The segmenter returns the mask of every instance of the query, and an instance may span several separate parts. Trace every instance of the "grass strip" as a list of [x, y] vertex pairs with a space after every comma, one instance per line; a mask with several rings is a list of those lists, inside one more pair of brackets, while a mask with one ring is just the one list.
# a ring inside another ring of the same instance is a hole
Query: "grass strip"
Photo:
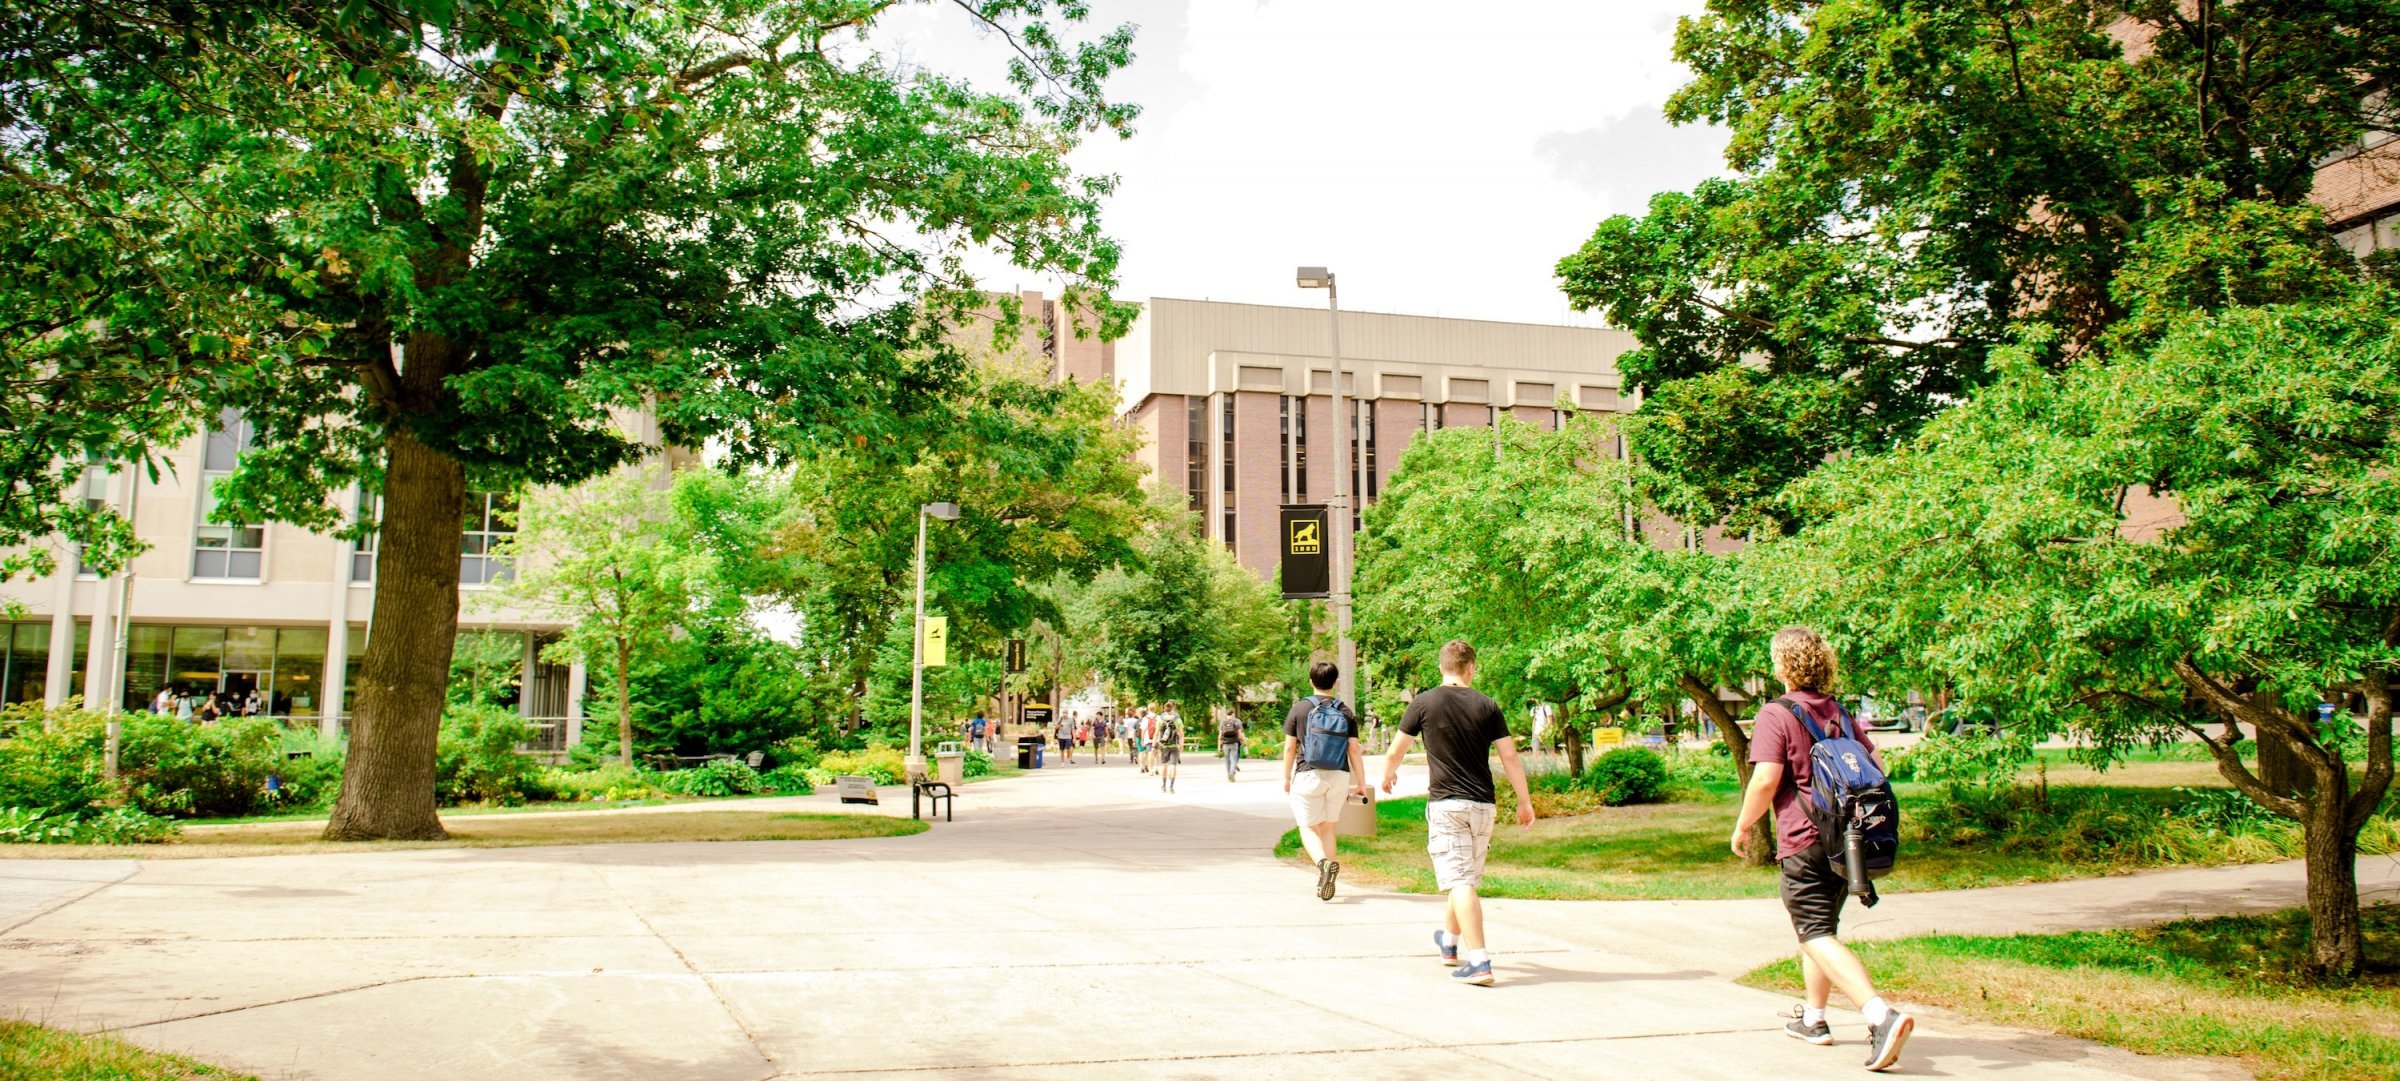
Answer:
[[[2149, 928], [1998, 937], [1936, 936], [1852, 944], [1873, 973], [1879, 992], [1899, 1001], [1947, 1007], [1988, 1022], [2056, 1031], [2144, 1054], [2237, 1057], [2263, 1081], [2381, 1081], [2400, 1076], [2400, 905], [2385, 904], [2364, 911], [2371, 976], [2344, 987], [2309, 986], [2289, 980], [2308, 929], [2304, 911], [2182, 921]], [[1741, 980], [1753, 987], [1800, 994], [1798, 962], [1787, 959], [1754, 971]]]
[[86, 1035], [15, 1020], [0, 1019], [0, 1076], [17, 1081], [257, 1081], [249, 1075], [239, 1074], [180, 1056], [149, 1051], [107, 1034]]
[[784, 813], [734, 810], [608, 814], [580, 814], [541, 818], [499, 815], [444, 818], [450, 839], [438, 841], [327, 842], [319, 839], [323, 828], [315, 823], [268, 823], [189, 829], [176, 841], [155, 845], [0, 845], [0, 858], [48, 859], [193, 858], [426, 849], [485, 848], [599, 844], [850, 839], [910, 835], [930, 829], [928, 822], [880, 815]]

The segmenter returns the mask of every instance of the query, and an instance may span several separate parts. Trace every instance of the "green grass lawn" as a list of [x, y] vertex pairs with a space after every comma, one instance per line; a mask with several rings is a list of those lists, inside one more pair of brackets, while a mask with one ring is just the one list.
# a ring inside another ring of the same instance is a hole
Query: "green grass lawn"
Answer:
[[329, 842], [318, 839], [322, 827], [312, 822], [268, 822], [188, 829], [175, 841], [150, 845], [0, 844], [0, 858], [43, 859], [110, 858], [168, 859], [436, 848], [481, 848], [634, 843], [852, 839], [916, 834], [931, 827], [925, 821], [865, 814], [810, 814], [728, 809], [609, 815], [562, 815], [554, 817], [442, 815], [450, 839], [424, 842]]
[[[2306, 914], [2296, 910], [2267, 916], [2191, 920], [2142, 929], [2003, 937], [1937, 936], [1853, 944], [1873, 972], [1879, 991], [1899, 1001], [1935, 1005], [2011, 1026], [2045, 1028], [2146, 1054], [2238, 1057], [2264, 1081], [2383, 1081], [2400, 1076], [2400, 905], [2385, 904], [2365, 910], [2368, 955], [2377, 973], [2349, 987], [2331, 988], [2295, 985], [2278, 974], [2291, 971], [2306, 934]], [[1742, 982], [1766, 989], [1799, 994], [1798, 964], [1788, 959], [1752, 972]]]
[[[2297, 831], [2273, 824], [2237, 833], [2215, 832], [2168, 817], [2166, 809], [2189, 797], [2174, 790], [2188, 762], [2120, 764], [2107, 785], [2063, 783], [2054, 772], [2041, 812], [2020, 805], [1989, 808], [1980, 816], [1950, 811], [1930, 785], [1898, 785], [1905, 821], [1913, 824], [1894, 871], [1877, 881], [1885, 892], [1959, 889], [2117, 874], [2146, 868], [2271, 861], [2297, 855]], [[1537, 792], [1542, 818], [1529, 830], [1514, 826], [1505, 807], [1493, 839], [1483, 890], [1487, 896], [1556, 899], [1715, 899], [1776, 896], [1777, 869], [1742, 865], [1726, 848], [1736, 804], [1729, 780], [1686, 789], [1680, 802], [1611, 808]], [[1344, 878], [1419, 893], [1434, 893], [1434, 879], [1425, 852], [1424, 799], [1385, 800], [1378, 805], [1379, 836], [1340, 839]], [[2361, 838], [2364, 853], [2400, 851], [2400, 823], [2379, 817]], [[1287, 832], [1275, 852], [1293, 858], [1300, 852], [1296, 830]]]
[[248, 1075], [238, 1074], [179, 1056], [147, 1051], [112, 1036], [78, 1034], [21, 1021], [0, 1019], [0, 1078], [21, 1081], [256, 1081]]

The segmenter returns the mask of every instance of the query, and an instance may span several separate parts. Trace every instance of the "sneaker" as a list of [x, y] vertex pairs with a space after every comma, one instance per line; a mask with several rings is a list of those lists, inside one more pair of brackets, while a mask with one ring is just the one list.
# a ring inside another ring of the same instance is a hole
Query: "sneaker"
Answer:
[[1443, 963], [1455, 967], [1458, 962], [1458, 948], [1455, 942], [1445, 944], [1443, 940], [1443, 932], [1437, 931], [1433, 935], [1439, 958]]
[[1870, 1027], [1869, 1035], [1870, 1053], [1865, 1063], [1866, 1070], [1877, 1071], [1887, 1070], [1897, 1063], [1903, 1048], [1913, 1030], [1913, 1018], [1895, 1010], [1888, 1014], [1884, 1024]]
[[1317, 888], [1317, 896], [1322, 901], [1330, 901], [1335, 894], [1340, 866], [1337, 861], [1328, 859], [1319, 862], [1320, 875]]
[[1495, 982], [1490, 962], [1487, 960], [1481, 963], [1461, 965], [1453, 971], [1452, 978], [1455, 982], [1480, 986], [1490, 986]]
[[1806, 1021], [1804, 1007], [1795, 1005], [1790, 1014], [1790, 1019], [1784, 1029], [1786, 1035], [1814, 1045], [1828, 1046], [1835, 1042], [1828, 1023], [1821, 1019], [1812, 1025]]

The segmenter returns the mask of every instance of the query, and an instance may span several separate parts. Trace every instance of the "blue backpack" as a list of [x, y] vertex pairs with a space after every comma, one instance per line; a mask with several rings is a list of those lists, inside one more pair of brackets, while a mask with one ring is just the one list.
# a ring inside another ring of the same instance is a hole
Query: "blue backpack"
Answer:
[[1341, 708], [1340, 700], [1331, 696], [1314, 696], [1314, 704], [1309, 715], [1302, 748], [1302, 758], [1312, 769], [1346, 771], [1350, 769], [1349, 742], [1354, 735], [1350, 721]]
[[1845, 861], [1850, 892], [1872, 898], [1872, 875], [1893, 867], [1899, 844], [1899, 812], [1893, 788], [1866, 747], [1851, 735], [1855, 722], [1837, 706], [1837, 729], [1830, 738], [1807, 709], [1787, 697], [1775, 700], [1802, 722], [1814, 741], [1810, 751], [1811, 778], [1802, 805], [1834, 859]]

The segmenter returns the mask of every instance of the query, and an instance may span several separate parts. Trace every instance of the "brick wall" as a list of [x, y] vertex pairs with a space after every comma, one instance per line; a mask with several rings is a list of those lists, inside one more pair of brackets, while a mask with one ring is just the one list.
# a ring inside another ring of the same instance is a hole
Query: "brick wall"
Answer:
[[1278, 527], [1282, 485], [1282, 461], [1280, 439], [1280, 395], [1260, 392], [1237, 392], [1235, 396], [1235, 439], [1234, 443], [1236, 526], [1235, 553], [1245, 567], [1264, 578], [1272, 576], [1279, 562]]

